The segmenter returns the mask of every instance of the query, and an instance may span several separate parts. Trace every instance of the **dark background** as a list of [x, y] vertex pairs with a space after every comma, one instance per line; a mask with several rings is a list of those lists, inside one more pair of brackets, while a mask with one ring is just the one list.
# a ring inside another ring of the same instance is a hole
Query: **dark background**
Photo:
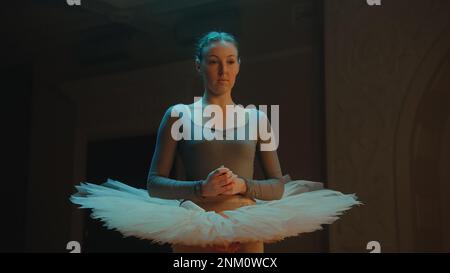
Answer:
[[[241, 69], [233, 94], [236, 101], [245, 105], [280, 105], [280, 139], [279, 154], [283, 170], [294, 178], [324, 182], [327, 187], [358, 195], [365, 205], [354, 209], [329, 228], [266, 246], [268, 252], [367, 252], [366, 246], [369, 241], [379, 241], [383, 252], [448, 252], [450, 248], [450, 171], [450, 107], [450, 5], [449, 1], [383, 0], [380, 6], [368, 6], [365, 0], [240, 0], [201, 0], [179, 1], [141, 0], [81, 0], [81, 6], [68, 6], [66, 1], [46, 0], [42, 1], [8, 1], [2, 4], [1, 35], [2, 39], [1, 86], [4, 101], [6, 178], [2, 186], [3, 213], [1, 251], [14, 252], [66, 252], [67, 241], [80, 241], [83, 252], [170, 252], [170, 246], [158, 246], [132, 238], [123, 239], [118, 232], [108, 231], [69, 202], [74, 186], [82, 181], [101, 183], [107, 178], [117, 179], [136, 187], [144, 187], [160, 119], [169, 105], [193, 102], [193, 96], [202, 96], [202, 84], [194, 69], [192, 58], [196, 39], [209, 30], [221, 30], [233, 33], [240, 40]], [[258, 167], [254, 176], [262, 177]]]

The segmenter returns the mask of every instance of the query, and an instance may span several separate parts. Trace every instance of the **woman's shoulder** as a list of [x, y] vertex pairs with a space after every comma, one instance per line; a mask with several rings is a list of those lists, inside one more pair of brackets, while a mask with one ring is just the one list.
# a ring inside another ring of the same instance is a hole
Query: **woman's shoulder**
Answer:
[[250, 117], [252, 117], [256, 119], [264, 119], [262, 120], [268, 119], [267, 114], [263, 111], [255, 107], [250, 107], [245, 109], [247, 113], [248, 113]]
[[165, 113], [165, 116], [168, 117], [180, 117], [180, 115], [189, 114], [193, 106], [191, 105], [193, 104], [187, 105], [188, 104], [177, 103], [179, 104], [175, 104], [168, 107]]

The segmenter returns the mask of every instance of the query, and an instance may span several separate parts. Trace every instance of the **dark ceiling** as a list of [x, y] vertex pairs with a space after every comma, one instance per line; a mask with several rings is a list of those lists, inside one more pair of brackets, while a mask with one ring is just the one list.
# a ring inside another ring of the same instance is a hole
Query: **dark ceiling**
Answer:
[[[80, 5], [69, 5], [66, 0], [27, 0], [23, 1], [9, 1], [2, 3], [2, 20], [1, 29], [4, 55], [2, 67], [7, 67], [12, 64], [26, 62], [42, 52], [65, 49], [73, 51], [82, 66], [99, 66], [114, 63], [134, 63], [139, 62], [155, 64], [189, 58], [193, 50], [192, 46], [199, 35], [208, 30], [215, 29], [231, 32], [238, 36], [241, 28], [242, 10], [255, 7], [270, 12], [270, 6], [284, 1], [276, 0], [80, 0]], [[298, 15], [307, 17], [311, 12], [311, 5], [296, 5]], [[292, 0], [287, 2], [309, 3], [314, 1], [302, 0]]]

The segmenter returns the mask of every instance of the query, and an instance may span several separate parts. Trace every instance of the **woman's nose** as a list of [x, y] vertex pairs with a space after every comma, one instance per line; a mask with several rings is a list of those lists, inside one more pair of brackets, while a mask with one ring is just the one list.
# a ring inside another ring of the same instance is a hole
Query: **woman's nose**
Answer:
[[226, 73], [227, 72], [227, 68], [226, 64], [223, 64], [223, 63], [219, 65], [219, 74], [221, 75]]

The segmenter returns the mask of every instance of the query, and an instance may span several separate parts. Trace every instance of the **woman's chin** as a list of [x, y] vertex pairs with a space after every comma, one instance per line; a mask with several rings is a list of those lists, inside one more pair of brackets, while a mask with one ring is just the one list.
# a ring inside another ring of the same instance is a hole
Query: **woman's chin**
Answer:
[[215, 95], [221, 95], [231, 92], [231, 89], [227, 87], [222, 86], [218, 86], [220, 87], [217, 87], [211, 90], [211, 92]]

